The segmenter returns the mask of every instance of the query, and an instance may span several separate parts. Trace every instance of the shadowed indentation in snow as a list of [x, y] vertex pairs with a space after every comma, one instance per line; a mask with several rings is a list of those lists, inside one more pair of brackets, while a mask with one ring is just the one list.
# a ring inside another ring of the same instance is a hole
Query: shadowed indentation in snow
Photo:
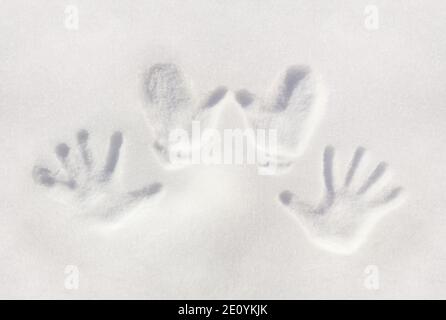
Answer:
[[306, 232], [311, 241], [325, 249], [336, 253], [347, 254], [354, 252], [363, 242], [372, 228], [382, 215], [396, 208], [401, 202], [402, 187], [387, 188], [382, 186], [378, 188], [378, 183], [385, 173], [388, 164], [381, 162], [358, 189], [352, 187], [352, 183], [357, 177], [358, 168], [365, 152], [364, 147], [358, 147], [351, 161], [343, 184], [336, 188], [334, 165], [334, 159], [335, 149], [331, 146], [326, 146], [323, 157], [323, 175], [325, 186], [325, 194], [321, 202], [315, 205], [301, 201], [294, 194], [287, 190], [282, 192], [279, 196], [279, 202], [292, 212]]
[[111, 217], [115, 218], [125, 216], [136, 205], [150, 199], [161, 192], [163, 186], [157, 182], [136, 190], [122, 193], [116, 190], [115, 181], [116, 169], [119, 162], [121, 149], [123, 142], [123, 134], [118, 131], [114, 132], [110, 138], [107, 154], [103, 168], [94, 161], [89, 145], [89, 132], [83, 129], [76, 133], [77, 148], [73, 150], [65, 143], [58, 144], [55, 149], [55, 154], [60, 163], [60, 168], [54, 171], [41, 165], [33, 167], [32, 177], [35, 182], [51, 191], [57, 200], [77, 207], [81, 211], [88, 215], [110, 220]]

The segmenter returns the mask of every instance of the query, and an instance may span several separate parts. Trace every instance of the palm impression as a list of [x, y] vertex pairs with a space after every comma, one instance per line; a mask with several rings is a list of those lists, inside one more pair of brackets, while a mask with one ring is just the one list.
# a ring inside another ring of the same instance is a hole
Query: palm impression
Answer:
[[342, 182], [336, 185], [335, 173], [333, 169], [334, 147], [329, 146], [324, 150], [323, 163], [323, 174], [325, 185], [325, 195], [319, 204], [314, 205], [301, 201], [296, 195], [289, 191], [283, 191], [279, 197], [280, 202], [294, 214], [312, 242], [332, 252], [347, 254], [356, 250], [361, 244], [382, 215], [397, 207], [401, 203], [402, 187], [389, 188], [384, 186], [382, 181], [388, 166], [385, 162], [380, 162], [366, 179], [355, 188], [354, 183], [358, 175], [358, 169], [365, 152], [364, 148], [360, 147], [356, 150], [345, 177]]
[[92, 151], [89, 147], [89, 133], [85, 130], [80, 130], [76, 135], [77, 148], [73, 150], [65, 143], [58, 144], [55, 149], [55, 154], [61, 166], [56, 170], [52, 170], [45, 166], [35, 166], [32, 175], [35, 182], [49, 190], [56, 200], [80, 208], [83, 213], [103, 219], [113, 220], [126, 214], [130, 209], [136, 205], [153, 199], [155, 195], [159, 194], [162, 188], [161, 184], [153, 183], [137, 190], [123, 193], [117, 190], [116, 175], [116, 170], [119, 163], [121, 149], [123, 142], [123, 134], [117, 130], [110, 138], [106, 159], [102, 165], [94, 161]]

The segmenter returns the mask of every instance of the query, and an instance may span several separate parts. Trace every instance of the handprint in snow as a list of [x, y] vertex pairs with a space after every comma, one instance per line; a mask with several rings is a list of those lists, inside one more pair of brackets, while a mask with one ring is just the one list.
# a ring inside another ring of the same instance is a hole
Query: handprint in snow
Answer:
[[118, 165], [123, 139], [122, 133], [118, 131], [111, 136], [107, 155], [103, 165], [98, 165], [94, 160], [88, 144], [89, 140], [89, 133], [85, 130], [81, 130], [76, 134], [77, 150], [73, 150], [65, 143], [58, 144], [55, 149], [55, 154], [61, 166], [57, 171], [52, 171], [46, 166], [35, 166], [32, 173], [33, 178], [35, 182], [51, 190], [56, 199], [68, 204], [76, 206], [88, 215], [111, 220], [123, 215], [138, 204], [153, 199], [155, 195], [159, 194], [162, 188], [161, 184], [157, 183], [150, 184], [140, 189], [134, 191], [121, 193], [115, 189], [115, 172]]
[[348, 254], [356, 250], [361, 244], [371, 229], [383, 214], [396, 207], [401, 201], [402, 187], [395, 187], [390, 189], [377, 187], [387, 168], [387, 163], [380, 162], [367, 179], [356, 188], [351, 187], [355, 178], [362, 158], [365, 152], [364, 148], [360, 147], [356, 150], [343, 183], [336, 187], [333, 169], [334, 148], [329, 146], [324, 150], [323, 163], [323, 174], [325, 185], [325, 196], [319, 205], [312, 205], [301, 201], [291, 191], [283, 191], [279, 197], [280, 202], [294, 214], [312, 242], [326, 249], [337, 253]]

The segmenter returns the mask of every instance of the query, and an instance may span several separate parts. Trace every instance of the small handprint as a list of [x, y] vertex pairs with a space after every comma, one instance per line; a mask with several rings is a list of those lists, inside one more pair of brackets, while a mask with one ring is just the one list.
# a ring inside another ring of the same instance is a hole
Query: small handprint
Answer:
[[302, 202], [290, 191], [283, 191], [279, 196], [280, 202], [293, 212], [311, 240], [316, 244], [328, 250], [338, 253], [347, 254], [351, 253], [357, 249], [379, 218], [400, 203], [402, 188], [398, 187], [377, 191], [372, 191], [378, 185], [378, 181], [383, 177], [387, 167], [386, 163], [380, 162], [367, 179], [356, 188], [352, 187], [359, 166], [365, 152], [364, 148], [360, 147], [356, 150], [343, 183], [336, 189], [333, 168], [334, 148], [329, 146], [324, 150], [323, 163], [323, 173], [325, 185], [325, 196], [321, 203], [315, 206]]
[[154, 183], [140, 189], [122, 194], [116, 191], [114, 187], [115, 173], [118, 164], [123, 138], [122, 132], [116, 131], [111, 137], [105, 163], [101, 166], [95, 162], [88, 144], [89, 134], [86, 130], [80, 130], [77, 134], [77, 153], [64, 143], [58, 144], [55, 149], [55, 154], [61, 165], [57, 172], [42, 166], [35, 166], [32, 173], [33, 178], [36, 183], [53, 191], [56, 199], [65, 203], [76, 206], [88, 215], [111, 220], [121, 216], [131, 208], [144, 201], [151, 199], [162, 190], [162, 186], [158, 183]]

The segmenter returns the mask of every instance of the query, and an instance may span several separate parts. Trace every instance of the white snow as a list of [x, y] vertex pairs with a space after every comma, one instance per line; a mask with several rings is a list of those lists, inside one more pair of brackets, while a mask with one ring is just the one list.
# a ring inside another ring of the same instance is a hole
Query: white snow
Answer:
[[[446, 89], [446, 39], [446, 2], [433, 0], [359, 1], [253, 1], [182, 0], [174, 1], [113, 0], [81, 1], [41, 1], [5, 0], [0, 2], [0, 161], [0, 298], [158, 298], [188, 299], [411, 298], [446, 298], [446, 213]], [[243, 89], [264, 97], [277, 75], [291, 65], [306, 65], [321, 75], [328, 93], [325, 111], [305, 149], [288, 174], [261, 176], [254, 165], [194, 165], [178, 170], [165, 170], [153, 149], [154, 137], [144, 113], [144, 96], [141, 82], [149, 67], [159, 63], [178, 65], [193, 83], [192, 91], [202, 98], [220, 86], [229, 89], [222, 103], [218, 128], [243, 128], [243, 114], [234, 94]], [[370, 150], [371, 162], [360, 166], [366, 176], [383, 160], [392, 173], [391, 182], [405, 189], [405, 202], [382, 217], [352, 255], [339, 255], [316, 246], [296, 220], [280, 203], [278, 194], [287, 189], [309, 203], [319, 203], [324, 193], [322, 154], [328, 144], [336, 148], [335, 165], [341, 177], [347, 175], [348, 164], [358, 145]], [[111, 224], [79, 218], [79, 208], [52, 200], [46, 187], [33, 182], [33, 168], [44, 163], [54, 169], [59, 165], [53, 149], [60, 143], [76, 146], [76, 133], [83, 128], [90, 133], [90, 148], [99, 162], [106, 158], [110, 137], [117, 130], [124, 136], [119, 164], [119, 190], [133, 191], [154, 183], [162, 184], [163, 193], [156, 200], [128, 211], [126, 216]], [[379, 27], [370, 31], [365, 24], [372, 4], [379, 14]], [[65, 8], [72, 4], [78, 9], [79, 23], [77, 31], [65, 19], [74, 12]], [[379, 290], [373, 290], [365, 284], [370, 280], [370, 270], [379, 270]], [[73, 271], [79, 271], [78, 289], [65, 286]]]

